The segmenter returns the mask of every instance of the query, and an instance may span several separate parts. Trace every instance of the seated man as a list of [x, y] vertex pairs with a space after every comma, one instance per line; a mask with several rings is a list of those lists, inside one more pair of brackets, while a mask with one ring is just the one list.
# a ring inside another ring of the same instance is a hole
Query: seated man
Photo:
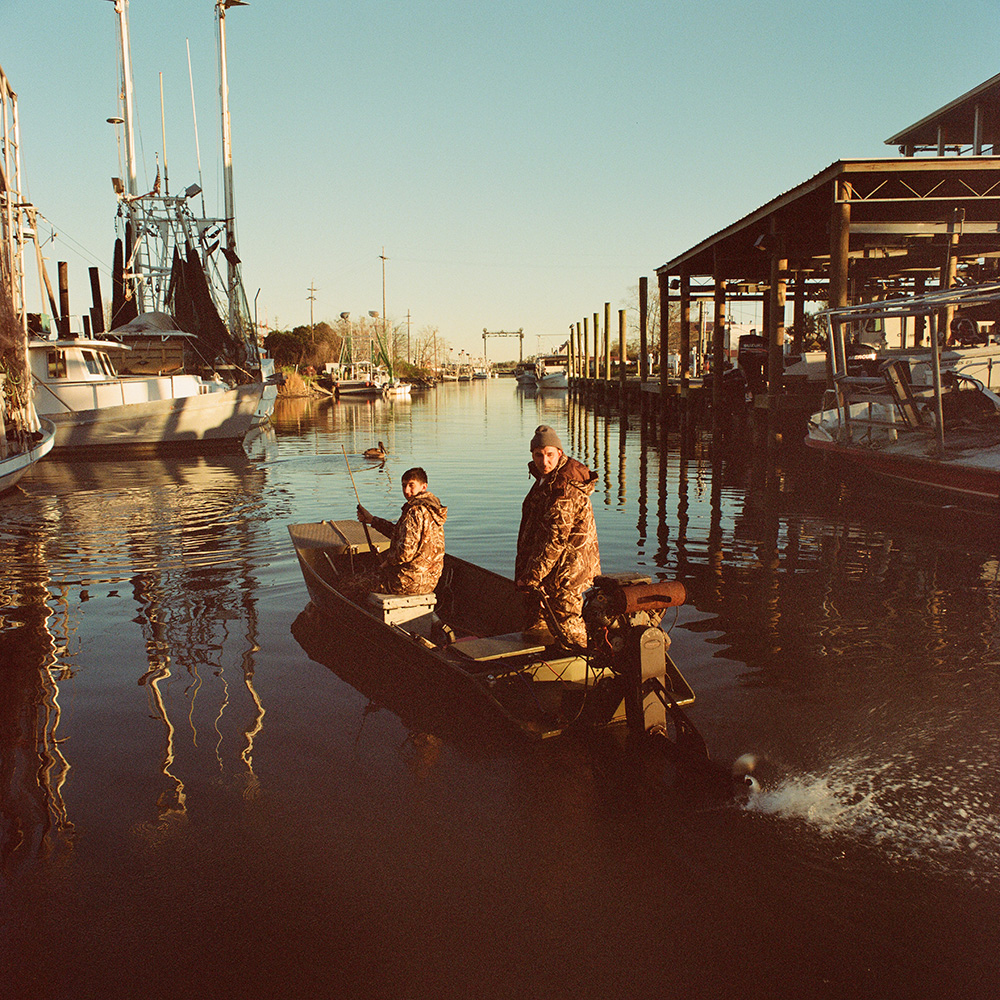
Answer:
[[422, 468], [416, 467], [405, 471], [401, 477], [403, 494], [406, 499], [400, 518], [395, 523], [374, 516], [359, 504], [357, 510], [359, 522], [370, 525], [390, 539], [390, 546], [381, 557], [378, 566], [358, 579], [351, 589], [392, 594], [425, 594], [434, 590], [443, 569], [445, 544], [443, 527], [448, 510], [435, 495], [429, 492], [426, 472]]

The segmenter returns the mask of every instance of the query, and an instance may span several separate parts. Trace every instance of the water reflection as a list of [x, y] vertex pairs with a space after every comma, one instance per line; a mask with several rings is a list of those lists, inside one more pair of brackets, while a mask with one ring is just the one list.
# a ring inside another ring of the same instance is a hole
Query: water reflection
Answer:
[[[358, 711], [356, 744], [360, 740], [367, 720], [371, 714], [386, 709], [397, 717], [407, 731], [405, 745], [413, 750], [433, 748], [435, 755], [441, 740], [460, 747], [467, 753], [495, 753], [502, 749], [509, 753], [524, 745], [498, 718], [462, 696], [456, 686], [412, 669], [409, 665], [374, 648], [361, 637], [352, 637], [326, 619], [324, 612], [309, 603], [292, 624], [292, 634], [305, 653], [363, 694], [367, 701]], [[422, 768], [430, 762], [424, 757]]]
[[[160, 776], [160, 791], [149, 788], [156, 818], [137, 826], [150, 834], [162, 835], [185, 820], [188, 796], [183, 770], [192, 766], [191, 752], [211, 747], [219, 774], [238, 763], [245, 795], [257, 792], [252, 746], [263, 725], [264, 708], [253, 684], [260, 625], [256, 610], [257, 566], [268, 556], [260, 536], [262, 473], [242, 457], [125, 463], [41, 463], [1, 510], [0, 559], [6, 565], [1, 611], [3, 662], [14, 665], [0, 675], [4, 709], [12, 724], [0, 727], [0, 760], [3, 761], [3, 854], [41, 855], [51, 850], [54, 834], [67, 834], [77, 821], [68, 815], [66, 794], [80, 730], [60, 731], [60, 700], [115, 699], [100, 710], [115, 717], [125, 711], [122, 750], [135, 764], [147, 756], [147, 738], [126, 711], [118, 678], [131, 674], [133, 684], [145, 689], [148, 717], [161, 725], [160, 749], [151, 765]], [[247, 700], [235, 701], [226, 673], [234, 663]], [[78, 769], [75, 772], [83, 790], [92, 777]]]
[[6, 581], [0, 607], [0, 742], [0, 858], [6, 868], [15, 857], [24, 855], [46, 857], [72, 846], [75, 831], [68, 815], [63, 792], [71, 767], [62, 750], [60, 682], [72, 680], [72, 670], [59, 664], [57, 646], [48, 627], [52, 613], [47, 606], [40, 547], [37, 537], [21, 546], [19, 555], [32, 570], [22, 582]]
[[[1000, 736], [983, 720], [1000, 711], [1000, 580], [997, 575], [1000, 525], [954, 511], [895, 501], [827, 476], [806, 458], [712, 448], [710, 435], [696, 431], [632, 435], [619, 426], [616, 449], [609, 445], [611, 419], [573, 404], [568, 419], [575, 445], [595, 456], [604, 487], [603, 503], [595, 504], [605, 569], [628, 547], [653, 576], [682, 578], [690, 596], [672, 636], [699, 696], [694, 715], [714, 737], [716, 752], [737, 754], [750, 748], [760, 754], [772, 784], [769, 797], [756, 800], [753, 808], [806, 821], [820, 831], [877, 842], [888, 857], [921, 857], [952, 870], [963, 867], [986, 879], [1000, 856], [1000, 793], [987, 762], [1000, 758]], [[630, 469], [637, 482], [634, 502], [627, 491]], [[636, 503], [625, 525], [614, 515]], [[647, 550], [649, 531], [655, 532], [655, 549]]]

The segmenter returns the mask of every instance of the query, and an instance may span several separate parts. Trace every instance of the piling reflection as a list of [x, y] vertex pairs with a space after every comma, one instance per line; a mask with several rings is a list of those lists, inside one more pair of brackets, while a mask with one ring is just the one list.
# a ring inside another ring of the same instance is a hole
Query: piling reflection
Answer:
[[[75, 831], [67, 812], [64, 791], [71, 767], [62, 749], [67, 734], [61, 732], [60, 683], [72, 681], [73, 672], [60, 658], [60, 652], [49, 629], [50, 611], [46, 604], [43, 555], [38, 537], [21, 540], [17, 555], [39, 573], [34, 580], [7, 581], [0, 605], [0, 732], [0, 856], [4, 869], [24, 857], [47, 857], [72, 847]], [[2, 555], [6, 561], [12, 554], [8, 551]]]
[[[583, 448], [603, 478], [606, 505], [628, 506], [628, 456], [638, 450], [634, 547], [640, 564], [645, 561], [650, 512], [655, 510], [656, 547], [651, 560], [658, 574], [688, 580], [690, 597], [700, 609], [716, 613], [737, 657], [755, 663], [761, 658], [746, 651], [748, 642], [756, 648], [765, 643], [774, 651], [787, 647], [799, 613], [807, 613], [817, 586], [821, 592], [837, 592], [852, 579], [886, 587], [897, 574], [905, 583], [907, 600], [919, 608], [921, 630], [939, 627], [947, 618], [939, 585], [945, 567], [985, 580], [994, 564], [1000, 526], [920, 504], [890, 505], [853, 492], [838, 480], [825, 480], [815, 467], [793, 457], [780, 465], [766, 448], [748, 455], [745, 449], [711, 448], [711, 437], [704, 433], [643, 432], [637, 438], [620, 425], [616, 451], [610, 445], [609, 419], [575, 402], [568, 417], [576, 448]], [[987, 633], [995, 620], [995, 593], [988, 596]], [[617, 493], [611, 496], [610, 474], [617, 471]], [[731, 610], [745, 606], [752, 620]], [[949, 593], [948, 601], [962, 601], [958, 593]], [[821, 597], [818, 606], [829, 608], [829, 602]]]
[[[106, 691], [117, 703], [100, 709], [117, 715], [129, 700], [115, 685], [129, 675], [146, 692], [146, 714], [163, 728], [155, 764], [159, 788], [150, 788], [156, 818], [135, 826], [148, 835], [163, 836], [184, 823], [189, 802], [185, 771], [196, 772], [201, 747], [211, 749], [216, 773], [230, 772], [247, 796], [257, 794], [252, 747], [263, 726], [264, 707], [252, 684], [259, 629], [256, 604], [257, 568], [270, 558], [260, 506], [263, 472], [241, 456], [220, 458], [132, 463], [42, 463], [25, 482], [22, 491], [1, 509], [0, 556], [7, 568], [0, 633], [3, 662], [15, 665], [1, 673], [4, 712], [12, 724], [0, 727], [0, 752], [3, 771], [3, 855], [40, 855], [52, 850], [53, 838], [71, 833], [75, 822], [67, 814], [64, 795], [70, 784], [73, 743], [60, 733], [60, 688], [78, 701]], [[139, 768], [147, 741], [136, 731], [131, 761]], [[227, 674], [235, 664], [245, 698], [235, 699]], [[73, 664], [86, 651], [90, 667], [81, 673]], [[124, 732], [133, 733], [139, 720], [125, 716]], [[82, 790], [91, 777], [76, 771]], [[24, 761], [30, 745], [38, 765]]]
[[[617, 452], [609, 444], [608, 423], [619, 418], [575, 401], [569, 419], [580, 446], [591, 446], [606, 493], [598, 521], [603, 556], [626, 537], [610, 509], [608, 477], [617, 469], [618, 508], [636, 505], [628, 541], [638, 569], [685, 582], [689, 601], [672, 636], [699, 693], [696, 714], [706, 713], [719, 746], [742, 723], [759, 734], [753, 749], [769, 761], [779, 794], [756, 805], [763, 811], [781, 812], [864, 838], [885, 839], [882, 849], [897, 856], [933, 857], [937, 863], [983, 872], [1000, 856], [1000, 794], [984, 763], [1000, 753], [998, 738], [982, 715], [1000, 711], [1000, 558], [1000, 522], [906, 497], [887, 498], [872, 484], [841, 480], [792, 448], [777, 454], [734, 434], [715, 444], [706, 429], [640, 422], [637, 436], [619, 422]], [[638, 488], [628, 494], [629, 472]], [[985, 855], [973, 860], [972, 843]]]

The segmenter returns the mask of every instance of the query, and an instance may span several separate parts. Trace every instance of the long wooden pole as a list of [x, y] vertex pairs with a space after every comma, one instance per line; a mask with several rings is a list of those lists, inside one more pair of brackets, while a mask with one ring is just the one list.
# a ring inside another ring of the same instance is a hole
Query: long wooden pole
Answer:
[[[349, 473], [356, 497], [358, 505], [361, 506], [360, 499], [351, 469], [347, 457], [346, 449], [342, 443], [342, 451], [344, 455], [346, 465]], [[366, 522], [361, 521], [370, 552], [374, 553], [375, 551]]]

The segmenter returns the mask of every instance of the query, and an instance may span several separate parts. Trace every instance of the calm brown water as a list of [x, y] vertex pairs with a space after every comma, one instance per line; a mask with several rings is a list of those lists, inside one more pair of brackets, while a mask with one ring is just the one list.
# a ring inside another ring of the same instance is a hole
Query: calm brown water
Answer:
[[[504, 380], [450, 386], [398, 403], [280, 402], [274, 429], [238, 458], [94, 464], [45, 462], [0, 504], [0, 997], [27, 997], [995, 997], [1000, 965], [1000, 529], [995, 518], [923, 506], [829, 478], [804, 455], [769, 476], [745, 450], [722, 461], [704, 441], [644, 440], [557, 394], [530, 396]], [[449, 509], [449, 550], [509, 575], [532, 430], [541, 420], [557, 427], [570, 451], [600, 473], [594, 500], [605, 570], [639, 569], [685, 580], [690, 597], [672, 626], [673, 654], [699, 696], [689, 712], [719, 761], [754, 753], [763, 787], [744, 806], [697, 795], [662, 762], [637, 756], [606, 734], [516, 746], [465, 715], [450, 693], [426, 688], [399, 664], [379, 662], [312, 613], [285, 525], [353, 514], [355, 499], [340, 447], [345, 445], [364, 504], [385, 517], [399, 510], [399, 473], [420, 463]], [[382, 439], [391, 454], [383, 467], [363, 461], [359, 453]]]

